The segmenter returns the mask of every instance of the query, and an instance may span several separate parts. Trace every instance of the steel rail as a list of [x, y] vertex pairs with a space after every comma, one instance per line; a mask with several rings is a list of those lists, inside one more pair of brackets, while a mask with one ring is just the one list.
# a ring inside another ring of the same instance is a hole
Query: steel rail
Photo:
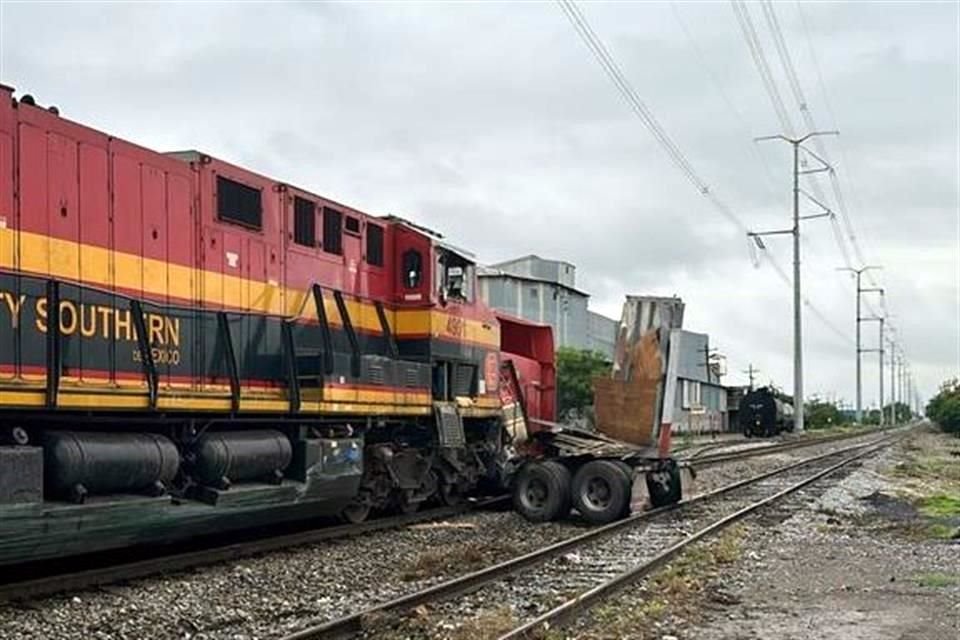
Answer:
[[100, 567], [0, 584], [0, 602], [23, 600], [112, 583], [189, 569], [233, 560], [258, 554], [335, 539], [352, 537], [464, 514], [477, 509], [505, 502], [509, 497], [502, 496], [451, 507], [441, 507], [416, 513], [372, 520], [357, 524], [337, 525], [293, 533], [257, 538], [227, 545], [165, 555]]
[[700, 456], [695, 454], [677, 459], [681, 464], [687, 463], [695, 467], [704, 467], [731, 461], [774, 454], [782, 452], [859, 438], [883, 433], [906, 427], [899, 426], [880, 429], [870, 429], [855, 433], [838, 434], [824, 437], [791, 441], [765, 446], [752, 447], [732, 452], [711, 454]]
[[514, 640], [531, 637], [547, 628], [556, 629], [607, 596], [654, 571], [692, 544], [702, 540], [772, 503], [782, 499], [856, 461], [892, 444], [898, 436], [894, 435], [883, 438], [881, 442], [865, 446], [866, 450], [852, 455], [772, 495], [744, 507], [735, 512], [717, 520], [657, 554], [654, 558], [628, 570], [609, 580], [580, 594], [536, 618], [500, 636], [497, 640]]
[[[354, 525], [341, 525], [287, 534], [263, 537], [222, 546], [164, 555], [110, 565], [0, 584], [0, 602], [24, 600], [113, 583], [179, 571], [238, 559], [258, 554], [340, 538], [351, 537], [457, 515], [505, 501], [507, 497], [498, 497], [455, 507], [444, 507], [419, 513], [379, 519]], [[869, 435], [861, 433], [826, 437], [807, 441], [796, 441], [768, 447], [755, 447], [747, 450], [696, 459], [696, 467], [703, 467], [728, 461], [753, 457]], [[674, 505], [660, 510], [650, 511], [639, 515], [649, 517], [678, 506]]]
[[807, 458], [724, 486], [710, 492], [669, 505], [637, 514], [519, 556], [514, 557], [482, 569], [400, 597], [378, 605], [283, 636], [282, 640], [324, 640], [347, 637], [364, 632], [369, 624], [375, 625], [384, 620], [387, 614], [397, 614], [425, 604], [448, 599], [480, 588], [529, 567], [540, 564], [563, 553], [671, 512], [702, 503], [763, 480], [818, 461], [891, 441], [896, 436], [887, 435], [877, 440], [853, 445]]

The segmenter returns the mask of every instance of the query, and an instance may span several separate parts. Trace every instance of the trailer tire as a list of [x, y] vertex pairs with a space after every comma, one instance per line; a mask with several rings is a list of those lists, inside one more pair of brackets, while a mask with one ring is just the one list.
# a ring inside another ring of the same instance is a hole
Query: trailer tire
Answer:
[[540, 522], [555, 520], [568, 514], [570, 507], [570, 472], [565, 466], [555, 461], [529, 462], [520, 471], [514, 486], [513, 497], [514, 509], [529, 521]]
[[628, 464], [621, 460], [613, 461], [624, 473], [628, 480], [629, 492], [625, 507], [621, 517], [626, 517], [630, 515], [632, 510], [632, 506], [634, 479], [634, 469]]
[[607, 460], [594, 460], [583, 465], [574, 476], [572, 488], [574, 506], [587, 521], [597, 524], [604, 524], [622, 518], [630, 508], [631, 486], [629, 475], [615, 462]]
[[647, 473], [646, 481], [652, 507], [657, 508], [675, 504], [682, 499], [682, 491], [680, 469], [676, 462], [670, 458], [661, 462], [658, 469]]

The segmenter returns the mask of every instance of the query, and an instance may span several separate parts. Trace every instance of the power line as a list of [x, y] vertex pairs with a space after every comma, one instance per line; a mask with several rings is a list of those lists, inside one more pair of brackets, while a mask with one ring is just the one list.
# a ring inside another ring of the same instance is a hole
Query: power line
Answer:
[[[731, 4], [752, 58], [779, 120], [786, 131], [792, 131], [792, 125], [768, 63], [747, 6], [742, 0], [731, 0]], [[790, 88], [797, 103], [805, 126], [811, 131], [817, 128], [805, 97], [773, 7], [769, 0], [765, 0], [761, 5]], [[831, 167], [829, 173], [833, 192], [845, 230], [860, 264], [865, 264], [863, 254], [856, 242], [856, 238], [836, 172], [829, 163], [825, 145], [818, 139], [814, 139], [813, 144], [824, 163]], [[853, 265], [844, 237], [844, 232], [835, 218], [831, 216], [831, 229], [846, 266], [852, 269]], [[811, 175], [811, 188], [818, 200], [822, 202], [826, 199], [815, 176]], [[868, 302], [867, 309], [873, 314], [879, 315]], [[868, 275], [872, 285], [878, 286], [872, 275]], [[840, 331], [834, 327], [830, 327], [836, 333]], [[882, 308], [886, 314], [885, 302]]]
[[[839, 122], [830, 100], [817, 54], [811, 38], [809, 26], [802, 4], [798, 0], [797, 7], [809, 51], [816, 73], [819, 88], [831, 120], [834, 127], [839, 127]], [[846, 233], [856, 258], [861, 265], [867, 262], [856, 235], [845, 201], [836, 172], [832, 172], [830, 177], [832, 186], [838, 203]], [[843, 164], [847, 167], [851, 166], [848, 161], [843, 142], [838, 139], [838, 146]], [[846, 175], [852, 191], [855, 197], [854, 185], [849, 170]], [[868, 274], [868, 279], [873, 286], [879, 286], [872, 274]], [[773, 12], [772, 5], [769, 11]]]
[[[641, 99], [601, 40], [586, 20], [579, 8], [573, 0], [557, 0], [558, 4], [584, 43], [591, 52], [628, 106], [653, 135], [673, 163], [696, 189], [702, 195], [713, 205], [715, 209], [742, 233], [747, 233], [749, 229], [730, 208], [727, 204], [714, 194], [710, 187], [695, 171], [692, 165], [676, 144], [669, 136], [656, 119], [654, 115]], [[812, 303], [808, 298], [804, 297], [803, 304], [832, 331], [846, 341], [852, 343], [852, 339], [827, 319]], [[783, 269], [768, 251], [764, 254], [776, 273], [786, 284], [791, 285], [791, 280]]]
[[740, 26], [744, 37], [768, 95], [784, 131], [790, 137], [794, 137], [795, 133], [793, 125], [779, 92], [754, 26], [747, 5], [741, 0], [731, 0], [731, 4]]
[[[709, 62], [684, 18], [676, 2], [671, 1], [671, 8], [676, 20], [694, 52], [698, 61], [720, 96], [725, 105], [733, 116], [748, 139], [755, 137], [750, 124], [737, 107], [729, 96], [718, 74]], [[748, 145], [753, 157], [761, 167], [765, 178], [765, 185], [768, 195], [775, 197], [776, 184], [768, 163], [761, 153], [758, 145]]]
[[[768, 0], [764, 0], [761, 5], [766, 23], [771, 34], [778, 56], [804, 123], [808, 130], [816, 130], [817, 126], [815, 122], [790, 54], [789, 48], [781, 30], [772, 2]], [[838, 206], [841, 219], [851, 240], [855, 238], [840, 185], [833, 165], [830, 161], [825, 144], [821, 139], [815, 138], [812, 142], [817, 152], [831, 167], [829, 172], [833, 194]], [[839, 222], [831, 216], [831, 227], [835, 240], [847, 269], [855, 270]], [[816, 174], [810, 174], [810, 185], [817, 199], [823, 202], [827, 202]], [[869, 301], [866, 305], [871, 314], [877, 315]], [[857, 257], [861, 265], [864, 264], [863, 255], [858, 253]], [[868, 274], [868, 278], [872, 279], [872, 274]]]

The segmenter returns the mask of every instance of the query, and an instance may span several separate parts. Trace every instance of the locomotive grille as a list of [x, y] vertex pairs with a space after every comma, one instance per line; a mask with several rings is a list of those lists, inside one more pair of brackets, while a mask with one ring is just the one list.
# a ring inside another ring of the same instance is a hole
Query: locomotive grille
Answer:
[[471, 396], [475, 395], [475, 384], [477, 369], [476, 365], [468, 365], [460, 364], [456, 366], [456, 371], [454, 383], [454, 395], [459, 396]]
[[371, 364], [369, 366], [369, 376], [371, 380], [374, 384], [384, 384], [385, 380], [383, 365]]
[[438, 403], [436, 407], [437, 421], [440, 428], [438, 433], [441, 446], [457, 448], [463, 446], [465, 442], [465, 438], [461, 416], [454, 405], [450, 404], [440, 404]]
[[405, 387], [415, 387], [419, 386], [419, 378], [417, 369], [413, 367], [405, 367], [404, 383]]

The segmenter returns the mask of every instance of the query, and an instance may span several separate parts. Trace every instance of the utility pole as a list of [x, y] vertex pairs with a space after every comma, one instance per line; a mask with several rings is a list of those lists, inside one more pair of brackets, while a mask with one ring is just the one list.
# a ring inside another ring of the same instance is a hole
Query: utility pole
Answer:
[[895, 426], [897, 424], [896, 403], [896, 386], [897, 372], [896, 368], [897, 362], [897, 344], [895, 339], [896, 327], [891, 324], [887, 326], [886, 331], [889, 337], [887, 339], [887, 345], [889, 349], [890, 357], [889, 361], [890, 367], [890, 402], [891, 406], [890, 417], [890, 424]]
[[884, 369], [884, 325], [885, 319], [882, 315], [878, 317], [879, 327], [878, 352], [879, 352], [879, 385], [880, 427], [884, 426], [885, 422], [884, 415], [884, 379], [883, 375]]
[[827, 171], [833, 171], [829, 164], [815, 153], [804, 147], [804, 151], [823, 164], [821, 168], [801, 171], [799, 152], [802, 144], [812, 137], [826, 135], [839, 135], [838, 131], [809, 132], [798, 138], [793, 138], [782, 135], [767, 136], [755, 138], [756, 142], [779, 139], [789, 143], [793, 148], [793, 229], [759, 233], [749, 232], [748, 236], [752, 237], [760, 249], [765, 248], [761, 240], [762, 235], [793, 234], [793, 267], [794, 347], [794, 432], [799, 433], [804, 431], [804, 407], [802, 345], [802, 306], [800, 260], [800, 220], [834, 215], [826, 206], [812, 198], [809, 194], [803, 194], [822, 208], [826, 213], [809, 216], [799, 216], [799, 196], [801, 192], [799, 181], [799, 175]]
[[895, 424], [899, 424], [900, 420], [899, 404], [902, 398], [901, 386], [901, 382], [903, 371], [903, 360], [900, 354], [895, 352], [895, 373], [894, 400], [894, 414], [896, 418]]
[[[909, 406], [907, 397], [908, 391], [907, 383], [909, 378], [909, 365], [904, 356], [904, 366], [902, 367], [901, 392], [902, 403], [907, 407]], [[907, 414], [906, 418], [909, 419], [909, 409], [907, 409]]]
[[880, 292], [881, 296], [883, 295], [883, 288], [861, 288], [861, 281], [862, 274], [870, 270], [883, 268], [878, 266], [864, 266], [859, 269], [855, 269], [848, 267], [837, 268], [841, 271], [848, 271], [855, 274], [856, 280], [856, 419], [858, 423], [862, 423], [862, 372], [861, 353], [868, 351], [861, 348], [861, 323], [865, 320], [875, 320], [878, 318], [864, 318], [861, 314], [861, 294], [864, 292]]
[[896, 344], [891, 340], [889, 341], [890, 353], [890, 363], [891, 367], [890, 386], [891, 417], [890, 422], [893, 427], [897, 424], [896, 405], [896, 383], [897, 371], [896, 367], [897, 363], [896, 356]]
[[761, 371], [753, 367], [752, 363], [748, 365], [748, 369], [743, 371], [743, 373], [747, 373], [749, 378], [749, 389], [752, 391], [754, 387], [754, 383], [755, 375]]
[[708, 384], [712, 384], [711, 375], [711, 364], [717, 349], [710, 349], [709, 344], [709, 339], [708, 339], [703, 349], [698, 349], [698, 351], [704, 354], [704, 363], [700, 365], [705, 368], [706, 379]]
[[879, 322], [880, 332], [880, 337], [877, 348], [872, 348], [858, 349], [858, 365], [857, 369], [858, 375], [858, 396], [860, 389], [860, 370], [859, 355], [863, 353], [878, 352], [880, 368], [879, 399], [880, 408], [879, 415], [879, 422], [881, 426], [884, 424], [883, 395], [883, 332], [884, 318], [877, 316], [861, 318], [863, 322], [871, 321], [875, 321]]

